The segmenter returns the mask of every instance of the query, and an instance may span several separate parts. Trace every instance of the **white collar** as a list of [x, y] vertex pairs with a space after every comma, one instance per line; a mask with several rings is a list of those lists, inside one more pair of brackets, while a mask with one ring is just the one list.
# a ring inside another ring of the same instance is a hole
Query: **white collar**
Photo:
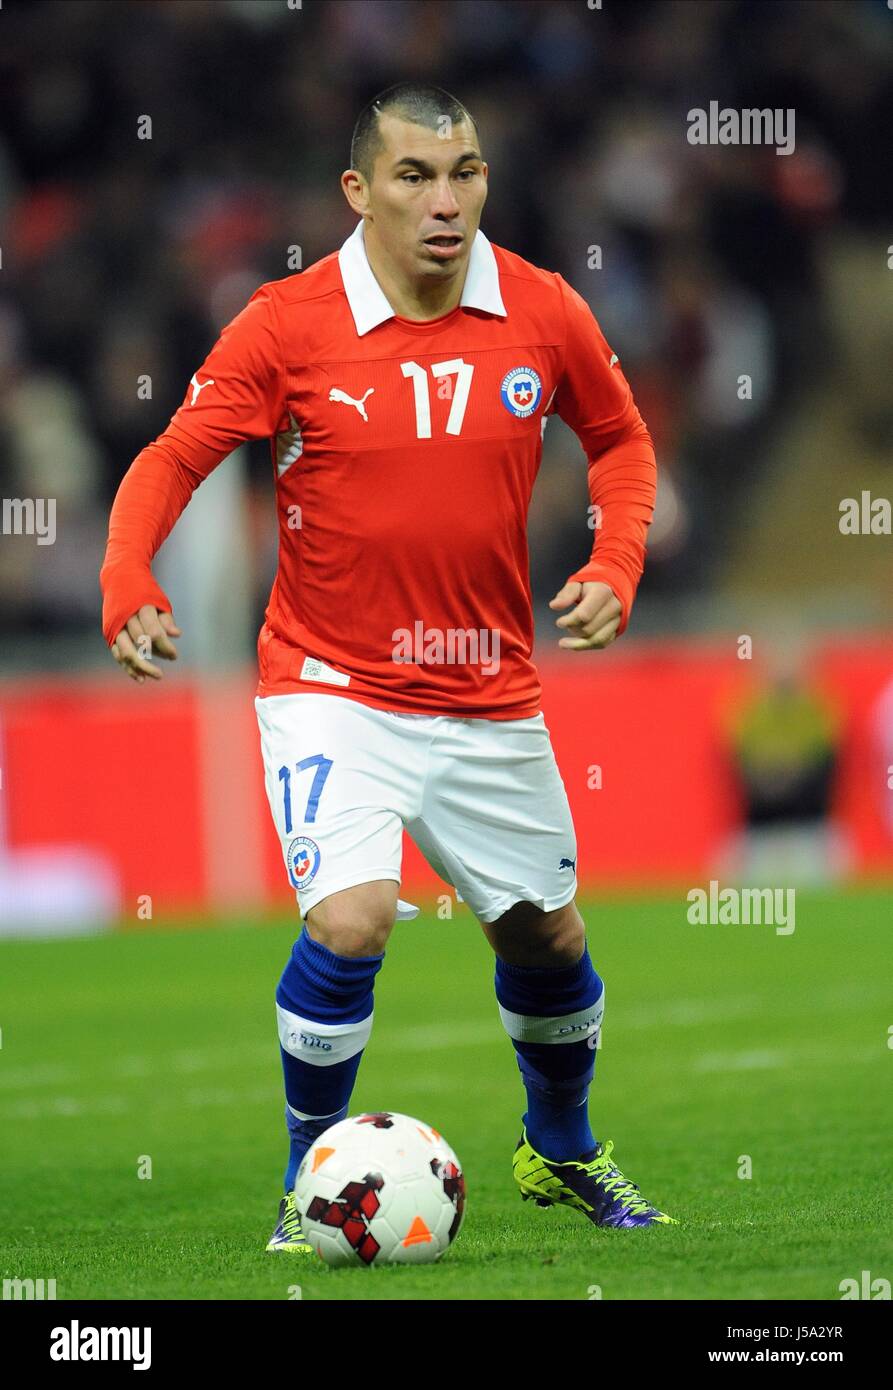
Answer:
[[[345, 290], [358, 335], [362, 336], [395, 314], [370, 266], [365, 246], [364, 223], [362, 218], [354, 231], [343, 244], [338, 254], [339, 265]], [[498, 269], [494, 252], [488, 239], [479, 228], [472, 244], [460, 305], [507, 317], [500, 291]]]

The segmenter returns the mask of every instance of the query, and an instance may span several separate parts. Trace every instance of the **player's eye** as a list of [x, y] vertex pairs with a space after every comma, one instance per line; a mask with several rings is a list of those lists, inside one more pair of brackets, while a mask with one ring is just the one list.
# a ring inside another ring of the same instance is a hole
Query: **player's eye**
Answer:
[[402, 176], [401, 177], [404, 181], [409, 179], [412, 180], [421, 178], [421, 175], [417, 173], [409, 173]]
[[466, 175], [474, 177], [477, 171], [473, 169], [469, 168], [470, 169], [464, 169], [460, 171], [457, 177], [462, 178]]

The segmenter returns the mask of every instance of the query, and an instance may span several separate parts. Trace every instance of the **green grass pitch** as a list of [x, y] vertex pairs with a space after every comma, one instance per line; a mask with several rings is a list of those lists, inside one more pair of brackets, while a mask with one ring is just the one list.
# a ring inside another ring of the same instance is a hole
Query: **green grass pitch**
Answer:
[[[439, 1263], [424, 1267], [330, 1270], [315, 1257], [267, 1256], [263, 1248], [274, 1223], [286, 1150], [273, 991], [295, 934], [298, 918], [186, 930], [130, 931], [78, 941], [0, 943], [0, 1276], [56, 1279], [58, 1299], [251, 1299], [308, 1299], [589, 1299], [686, 1299], [839, 1299], [841, 1279], [892, 1275], [893, 1251], [886, 1202], [891, 1136], [890, 892], [798, 893], [796, 931], [781, 937], [769, 926], [689, 926], [685, 896], [584, 901], [591, 957], [606, 982], [607, 1009], [590, 1111], [596, 1136], [614, 1139], [620, 1167], [682, 1225], [641, 1231], [599, 1231], [576, 1213], [521, 1203], [509, 1166], [523, 1108], [523, 1091], [512, 1048], [499, 1023], [493, 991], [493, 958], [475, 921], [463, 906], [449, 923], [429, 915], [396, 926], [376, 986], [376, 1018], [350, 1109], [403, 1110], [438, 1127], [457, 1151], [469, 1182], [466, 1220], [458, 1241]], [[137, 1178], [141, 1155], [152, 1160], [151, 1180]], [[753, 1176], [738, 1177], [742, 1155], [750, 1155]]]

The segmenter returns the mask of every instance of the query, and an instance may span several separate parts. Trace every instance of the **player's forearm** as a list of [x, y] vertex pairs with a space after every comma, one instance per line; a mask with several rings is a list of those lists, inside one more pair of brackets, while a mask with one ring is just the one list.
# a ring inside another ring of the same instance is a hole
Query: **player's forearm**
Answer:
[[100, 577], [103, 600], [103, 634], [110, 645], [130, 617], [146, 603], [169, 612], [171, 605], [151, 574], [151, 561], [202, 479], [166, 445], [157, 441], [148, 445], [135, 459], [120, 484], [110, 515], [108, 543]]
[[582, 581], [600, 581], [610, 585], [622, 605], [624, 615], [619, 632], [625, 631], [645, 561], [645, 546], [648, 527], [653, 517], [657, 475], [655, 455], [651, 437], [642, 425], [632, 436], [612, 446], [596, 458], [590, 460], [588, 473], [590, 498], [594, 508], [595, 536], [591, 560], [569, 578]]

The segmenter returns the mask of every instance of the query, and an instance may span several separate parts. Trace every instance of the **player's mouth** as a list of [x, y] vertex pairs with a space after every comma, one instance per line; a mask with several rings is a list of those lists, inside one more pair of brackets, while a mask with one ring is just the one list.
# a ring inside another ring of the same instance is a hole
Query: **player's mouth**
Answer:
[[459, 254], [464, 242], [464, 237], [457, 233], [446, 233], [442, 234], [434, 234], [430, 237], [425, 239], [423, 243], [437, 259], [444, 260], [452, 258]]

